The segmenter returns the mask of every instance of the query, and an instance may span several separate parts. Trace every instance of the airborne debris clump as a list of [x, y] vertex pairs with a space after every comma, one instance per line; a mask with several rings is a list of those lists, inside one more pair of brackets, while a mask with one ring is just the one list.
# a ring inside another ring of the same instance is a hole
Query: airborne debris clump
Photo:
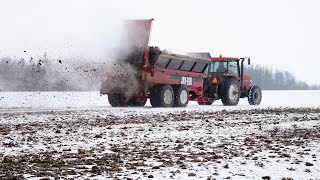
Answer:
[[12, 58], [8, 57], [4, 58], [0, 58], [0, 85], [3, 91], [81, 91], [98, 90], [100, 85], [101, 80], [108, 68], [106, 63], [97, 62], [89, 60], [72, 58], [65, 59], [63, 64], [61, 59], [57, 60], [46, 56], [42, 56], [37, 60], [31, 56], [29, 59], [20, 58]]
[[[83, 51], [77, 49], [73, 55], [73, 49], [63, 49], [55, 48], [53, 52], [45, 53], [41, 56], [30, 56], [33, 50], [29, 51], [23, 50], [25, 57], [7, 56], [1, 54], [0, 59], [0, 87], [1, 91], [98, 91], [101, 87], [101, 81], [108, 83], [103, 84], [103, 88], [124, 92], [129, 96], [136, 93], [140, 87], [136, 67], [132, 62], [142, 60], [141, 52], [147, 48], [147, 39], [141, 37], [148, 36], [149, 31], [143, 26], [132, 24], [129, 21], [122, 24], [121, 27], [118, 23], [110, 23], [110, 29], [102, 36], [108, 39], [91, 39], [93, 40], [102, 41], [110, 40], [101, 44], [97, 47], [98, 51], [91, 52], [92, 49], [86, 49], [82, 55], [74, 55]], [[138, 53], [140, 59], [131, 58]], [[77, 42], [70, 42], [70, 46], [77, 45]], [[67, 55], [62, 55], [65, 51]]]

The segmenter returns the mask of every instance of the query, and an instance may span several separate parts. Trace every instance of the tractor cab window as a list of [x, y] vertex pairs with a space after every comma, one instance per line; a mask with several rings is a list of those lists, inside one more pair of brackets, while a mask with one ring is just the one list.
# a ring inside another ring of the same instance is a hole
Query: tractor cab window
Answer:
[[228, 64], [228, 72], [233, 74], [238, 77], [239, 77], [238, 62], [236, 61], [229, 61]]
[[238, 62], [236, 61], [223, 61], [221, 62], [212, 62], [210, 66], [209, 71], [211, 73], [221, 73], [228, 72], [233, 74], [237, 76], [239, 76], [238, 66]]
[[214, 67], [213, 72], [222, 73], [226, 72], [227, 70], [227, 62], [215, 62], [215, 66]]
[[212, 62], [210, 65], [209, 69], [209, 73], [217, 73], [215, 72], [221, 73], [225, 72], [227, 69], [227, 62]]

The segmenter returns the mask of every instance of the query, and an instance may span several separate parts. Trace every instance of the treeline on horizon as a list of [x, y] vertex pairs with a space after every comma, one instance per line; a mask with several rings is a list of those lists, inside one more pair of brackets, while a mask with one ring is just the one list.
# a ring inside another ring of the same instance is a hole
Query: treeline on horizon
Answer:
[[[85, 63], [68, 64], [63, 60], [55, 59], [51, 59], [45, 56], [39, 59], [21, 59], [6, 57], [0, 58], [0, 91], [96, 91], [100, 89], [100, 82], [103, 78], [103, 74], [106, 68], [104, 69], [105, 64], [96, 64], [90, 61], [84, 61]], [[253, 83], [260, 86], [264, 90], [303, 90], [320, 89], [320, 85], [314, 86], [310, 86], [305, 82], [297, 80], [293, 73], [286, 71], [276, 70], [267, 66], [255, 65], [245, 67], [245, 74], [249, 74], [253, 79]]]
[[299, 80], [295, 77], [293, 73], [286, 71], [281, 70], [272, 68], [267, 66], [257, 65], [252, 65], [244, 68], [244, 74], [247, 74], [251, 76], [253, 80], [253, 84], [259, 85], [263, 90], [318, 90], [320, 89], [320, 85], [310, 85], [303, 81]]

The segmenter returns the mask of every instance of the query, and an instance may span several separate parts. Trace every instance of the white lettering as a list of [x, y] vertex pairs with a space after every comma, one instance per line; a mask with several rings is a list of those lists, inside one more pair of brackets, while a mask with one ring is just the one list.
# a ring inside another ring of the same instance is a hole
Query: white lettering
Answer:
[[181, 84], [188, 85], [188, 86], [192, 86], [193, 82], [192, 81], [192, 77], [181, 77]]

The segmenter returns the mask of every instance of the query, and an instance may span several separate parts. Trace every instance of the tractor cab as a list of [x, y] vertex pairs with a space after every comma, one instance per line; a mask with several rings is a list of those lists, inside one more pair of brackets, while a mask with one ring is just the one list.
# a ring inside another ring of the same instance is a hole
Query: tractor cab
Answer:
[[218, 81], [219, 79], [220, 81], [223, 76], [233, 76], [239, 78], [240, 76], [239, 59], [233, 58], [212, 58], [213, 61], [210, 64], [208, 74], [209, 77], [216, 77]]

